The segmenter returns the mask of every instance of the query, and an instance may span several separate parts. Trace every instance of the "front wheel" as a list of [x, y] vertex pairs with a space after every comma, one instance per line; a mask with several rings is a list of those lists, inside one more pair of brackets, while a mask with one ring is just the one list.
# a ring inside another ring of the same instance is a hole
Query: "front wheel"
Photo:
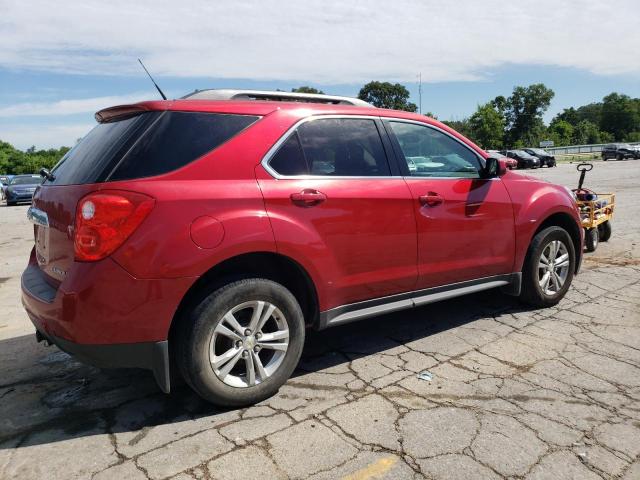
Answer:
[[526, 303], [539, 307], [547, 307], [555, 305], [563, 298], [571, 284], [575, 268], [576, 257], [574, 245], [568, 233], [561, 227], [551, 226], [536, 234], [529, 248], [523, 269], [522, 288], [520, 299]]
[[186, 382], [203, 398], [219, 406], [234, 407], [254, 404], [275, 394], [293, 372], [300, 358], [305, 338], [305, 324], [301, 309], [296, 299], [287, 288], [273, 281], [259, 278], [250, 278], [230, 283], [214, 291], [195, 307], [185, 322], [179, 339], [177, 360], [180, 371]]

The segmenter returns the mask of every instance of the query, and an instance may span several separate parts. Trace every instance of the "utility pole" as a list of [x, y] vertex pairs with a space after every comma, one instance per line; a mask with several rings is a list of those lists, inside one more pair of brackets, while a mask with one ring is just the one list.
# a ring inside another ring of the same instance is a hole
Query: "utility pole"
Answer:
[[419, 113], [422, 114], [422, 90], [421, 71], [418, 76], [419, 80]]

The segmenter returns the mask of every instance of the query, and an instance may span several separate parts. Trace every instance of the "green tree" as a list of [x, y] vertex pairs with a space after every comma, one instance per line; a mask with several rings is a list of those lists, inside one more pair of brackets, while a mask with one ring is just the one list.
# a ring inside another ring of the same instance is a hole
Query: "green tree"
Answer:
[[470, 138], [479, 145], [486, 149], [501, 149], [503, 145], [505, 121], [502, 115], [496, 108], [492, 102], [483, 105], [479, 105], [475, 113], [469, 118]]
[[544, 125], [542, 118], [554, 96], [554, 92], [543, 84], [539, 83], [526, 87], [518, 86], [514, 87], [512, 94], [509, 98], [497, 97], [492, 102], [499, 112], [504, 112], [506, 127], [506, 143], [510, 145], [523, 144], [533, 145], [544, 133]]
[[623, 141], [632, 132], [640, 130], [640, 112], [638, 99], [633, 99], [626, 95], [615, 93], [611, 93], [603, 98], [600, 128], [604, 131], [611, 133], [617, 141]]
[[418, 109], [415, 104], [408, 101], [410, 94], [406, 87], [398, 83], [394, 84], [387, 82], [372, 81], [363, 86], [358, 95], [358, 98], [374, 105], [375, 107], [409, 111], [414, 112]]
[[573, 131], [572, 144], [593, 144], [602, 142], [602, 135], [597, 125], [587, 120], [582, 120], [573, 126]]
[[460, 120], [451, 120], [441, 122], [453, 129], [465, 136], [472, 139], [472, 133], [470, 123], [468, 118], [464, 118]]
[[555, 120], [549, 127], [547, 132], [548, 134], [554, 142], [554, 144], [559, 146], [566, 145], [570, 145], [572, 142], [574, 134], [574, 128], [568, 121], [564, 120]]
[[571, 108], [566, 108], [560, 113], [555, 116], [553, 120], [562, 120], [566, 121], [572, 125], [575, 126], [581, 121], [581, 117], [578, 111], [573, 107], [569, 107]]
[[325, 93], [321, 90], [317, 89], [313, 87], [307, 86], [299, 86], [301, 87], [293, 88], [292, 87], [291, 92], [296, 93], [300, 93], [319, 94], [323, 94]]
[[68, 147], [62, 147], [58, 149], [38, 150], [34, 147], [30, 147], [27, 151], [22, 151], [15, 148], [9, 143], [0, 141], [0, 173], [11, 174], [38, 173], [42, 167], [48, 168], [52, 168], [69, 149]]

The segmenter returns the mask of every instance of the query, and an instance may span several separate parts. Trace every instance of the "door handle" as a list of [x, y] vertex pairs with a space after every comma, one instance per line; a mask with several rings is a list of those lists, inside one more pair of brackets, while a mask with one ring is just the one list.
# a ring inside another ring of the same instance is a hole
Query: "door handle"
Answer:
[[309, 207], [317, 205], [321, 203], [327, 199], [326, 195], [323, 193], [313, 189], [305, 189], [300, 192], [291, 194], [290, 197], [291, 201], [298, 206]]
[[419, 200], [421, 205], [425, 205], [430, 207], [434, 207], [443, 203], [444, 202], [444, 198], [435, 192], [429, 192], [425, 195], [419, 196]]

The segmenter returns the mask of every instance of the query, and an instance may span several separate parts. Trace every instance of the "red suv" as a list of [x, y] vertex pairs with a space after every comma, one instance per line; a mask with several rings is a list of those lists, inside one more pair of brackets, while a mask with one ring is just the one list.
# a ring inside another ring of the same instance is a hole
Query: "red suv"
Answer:
[[176, 370], [197, 393], [213, 403], [233, 406], [255, 403], [275, 393], [295, 369], [303, 348], [306, 327], [319, 329], [497, 287], [538, 307], [554, 305], [565, 295], [582, 259], [583, 232], [574, 200], [567, 189], [506, 170], [504, 161], [493, 158], [463, 136], [431, 118], [407, 112], [380, 109], [334, 97], [277, 95], [217, 101], [215, 92], [203, 91], [181, 100], [148, 102], [106, 109], [95, 114], [99, 124], [48, 173], [36, 192], [28, 216], [34, 222], [35, 246], [22, 277], [22, 301], [41, 339], [53, 343], [81, 360], [100, 367], [139, 367], [152, 370], [162, 391], [170, 392], [170, 370]]

